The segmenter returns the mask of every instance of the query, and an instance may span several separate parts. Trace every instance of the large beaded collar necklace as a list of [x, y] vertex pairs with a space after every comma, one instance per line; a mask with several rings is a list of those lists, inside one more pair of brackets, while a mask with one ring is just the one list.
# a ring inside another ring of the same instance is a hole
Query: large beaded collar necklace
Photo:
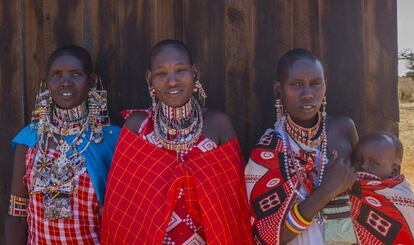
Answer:
[[295, 140], [297, 142], [313, 147], [318, 147], [320, 144], [322, 130], [321, 123], [322, 118], [323, 117], [318, 114], [318, 121], [313, 127], [307, 128], [302, 127], [295, 123], [292, 119], [288, 113], [286, 116], [286, 130], [289, 136]]
[[197, 100], [192, 96], [187, 103], [179, 107], [171, 107], [160, 101], [157, 103], [154, 109], [154, 130], [155, 134], [165, 149], [176, 151], [177, 153], [177, 160], [184, 162], [184, 156], [190, 151], [201, 136], [203, 125], [203, 120], [201, 108]]
[[39, 139], [33, 168], [34, 176], [33, 182], [30, 188], [30, 194], [43, 193], [44, 209], [44, 217], [46, 220], [72, 217], [72, 210], [70, 206], [70, 195], [77, 186], [79, 176], [86, 171], [85, 162], [85, 158], [81, 155], [89, 146], [94, 137], [94, 133], [90, 132], [87, 138], [87, 132], [90, 127], [90, 118], [87, 105], [84, 103], [72, 109], [60, 109], [55, 106], [50, 122], [41, 121], [43, 131], [39, 133]]
[[[318, 178], [315, 184], [316, 187], [320, 186], [323, 179], [325, 168], [328, 162], [327, 155], [327, 145], [326, 122], [326, 117], [322, 113], [318, 113], [319, 119], [315, 126], [309, 129], [304, 129], [297, 125], [290, 119], [289, 115], [285, 115], [275, 124], [276, 130], [280, 130], [282, 141], [282, 146], [284, 158], [284, 162], [287, 179], [291, 187], [303, 201], [309, 193], [303, 194], [296, 190], [291, 179], [290, 166], [293, 166], [296, 175], [301, 186], [305, 185], [302, 178], [304, 169], [295, 161], [293, 151], [289, 140], [289, 136], [300, 147], [299, 142], [313, 148], [317, 149], [319, 153], [317, 159], [315, 167], [318, 173]], [[314, 144], [318, 141], [318, 145]]]

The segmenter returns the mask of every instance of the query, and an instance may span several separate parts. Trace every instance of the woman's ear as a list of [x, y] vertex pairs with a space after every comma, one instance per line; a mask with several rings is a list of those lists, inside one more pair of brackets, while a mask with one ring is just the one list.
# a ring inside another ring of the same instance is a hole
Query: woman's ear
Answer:
[[193, 64], [192, 66], [192, 70], [194, 78], [194, 82], [195, 81], [199, 80], [200, 76], [200, 68], [197, 64]]
[[401, 166], [397, 163], [393, 163], [393, 166], [392, 177], [396, 177], [396, 176], [400, 175]]
[[151, 75], [151, 71], [149, 70], [147, 70], [145, 74], [145, 78], [148, 86], [152, 85], [150, 83]]
[[99, 84], [97, 84], [99, 79], [100, 79], [98, 75], [94, 73], [91, 73], [89, 76], [89, 84], [90, 88], [93, 88], [97, 86]]
[[278, 81], [274, 81], [272, 85], [272, 87], [275, 98], [280, 99], [281, 99], [281, 83]]

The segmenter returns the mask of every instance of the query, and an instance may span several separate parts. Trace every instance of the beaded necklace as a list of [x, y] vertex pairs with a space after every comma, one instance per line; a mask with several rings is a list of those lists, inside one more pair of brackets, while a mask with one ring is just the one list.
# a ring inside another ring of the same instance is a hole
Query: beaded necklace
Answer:
[[287, 114], [286, 119], [286, 130], [290, 137], [294, 139], [297, 142], [299, 142], [308, 146], [314, 147], [318, 147], [320, 144], [321, 137], [319, 137], [321, 134], [322, 128], [321, 126], [320, 128], [322, 116], [318, 116], [318, 120], [317, 122], [313, 127], [309, 128], [305, 128], [298, 125], [293, 121], [289, 114]]
[[[309, 194], [308, 192], [304, 195], [297, 190], [294, 185], [290, 175], [289, 166], [294, 166], [296, 176], [301, 186], [304, 186], [303, 180], [301, 178], [301, 172], [300, 168], [295, 161], [293, 155], [293, 153], [288, 136], [295, 140], [294, 136], [290, 135], [287, 129], [287, 117], [285, 114], [275, 125], [275, 130], [280, 130], [282, 141], [282, 147], [283, 151], [285, 168], [287, 179], [291, 187], [298, 195], [303, 201]], [[316, 187], [320, 186], [322, 181], [326, 165], [328, 161], [327, 156], [327, 148], [326, 125], [326, 119], [325, 115], [318, 113], [318, 123], [312, 128], [316, 131], [322, 130], [317, 139], [311, 140], [313, 141], [309, 143], [315, 142], [319, 142], [317, 148], [319, 151], [319, 156], [316, 162], [317, 162], [316, 168], [318, 168], [318, 180], [315, 184]], [[310, 138], [307, 135], [306, 138]], [[298, 144], [299, 148], [301, 146]], [[316, 147], [312, 145], [311, 147]], [[322, 120], [320, 119], [322, 116]]]
[[[34, 180], [31, 186], [30, 194], [43, 193], [45, 219], [55, 219], [71, 217], [72, 213], [70, 206], [70, 195], [77, 186], [79, 176], [86, 171], [85, 160], [82, 154], [89, 146], [95, 135], [91, 131], [85, 144], [86, 132], [90, 127], [90, 119], [87, 106], [84, 103], [77, 107], [70, 109], [62, 109], [55, 107], [53, 113], [52, 123], [45, 122], [41, 122], [44, 126], [39, 139], [35, 162], [33, 169], [34, 173]], [[54, 142], [56, 146], [55, 149], [48, 148], [50, 140]], [[64, 136], [74, 136], [74, 138], [70, 143]]]
[[184, 162], [184, 156], [190, 151], [201, 136], [203, 125], [203, 120], [201, 108], [198, 102], [195, 98], [191, 97], [187, 103], [179, 107], [171, 107], [160, 101], [156, 105], [154, 111], [154, 130], [155, 134], [165, 149], [176, 151], [177, 153], [177, 160]]

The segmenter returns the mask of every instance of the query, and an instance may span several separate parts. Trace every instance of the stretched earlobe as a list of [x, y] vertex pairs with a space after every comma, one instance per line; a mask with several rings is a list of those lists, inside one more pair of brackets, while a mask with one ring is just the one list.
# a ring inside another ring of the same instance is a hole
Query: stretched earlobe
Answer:
[[148, 69], [145, 73], [145, 78], [148, 85], [149, 87], [150, 85], [151, 71], [149, 70]]

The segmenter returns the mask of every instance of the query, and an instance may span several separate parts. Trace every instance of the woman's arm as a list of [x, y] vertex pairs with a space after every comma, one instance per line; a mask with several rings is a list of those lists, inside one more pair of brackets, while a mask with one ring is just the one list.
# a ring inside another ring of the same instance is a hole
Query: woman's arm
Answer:
[[[300, 203], [298, 207], [299, 213], [307, 220], [312, 220], [320, 210], [322, 210], [333, 198], [346, 191], [350, 188], [356, 180], [356, 177], [352, 167], [350, 167], [350, 162], [338, 157], [336, 151], [333, 158], [327, 167], [322, 184], [305, 200]], [[296, 234], [291, 231], [284, 225], [281, 234], [281, 243], [285, 244], [292, 240], [296, 237]]]
[[[23, 183], [23, 178], [25, 174], [25, 159], [28, 147], [24, 145], [18, 144], [16, 147], [14, 158], [14, 164], [11, 187], [11, 195], [13, 195], [24, 198], [28, 198], [27, 188]], [[6, 245], [11, 245], [26, 244], [27, 238], [27, 224], [26, 217], [19, 217], [8, 215], [7, 214], [5, 222], [5, 237]]]

